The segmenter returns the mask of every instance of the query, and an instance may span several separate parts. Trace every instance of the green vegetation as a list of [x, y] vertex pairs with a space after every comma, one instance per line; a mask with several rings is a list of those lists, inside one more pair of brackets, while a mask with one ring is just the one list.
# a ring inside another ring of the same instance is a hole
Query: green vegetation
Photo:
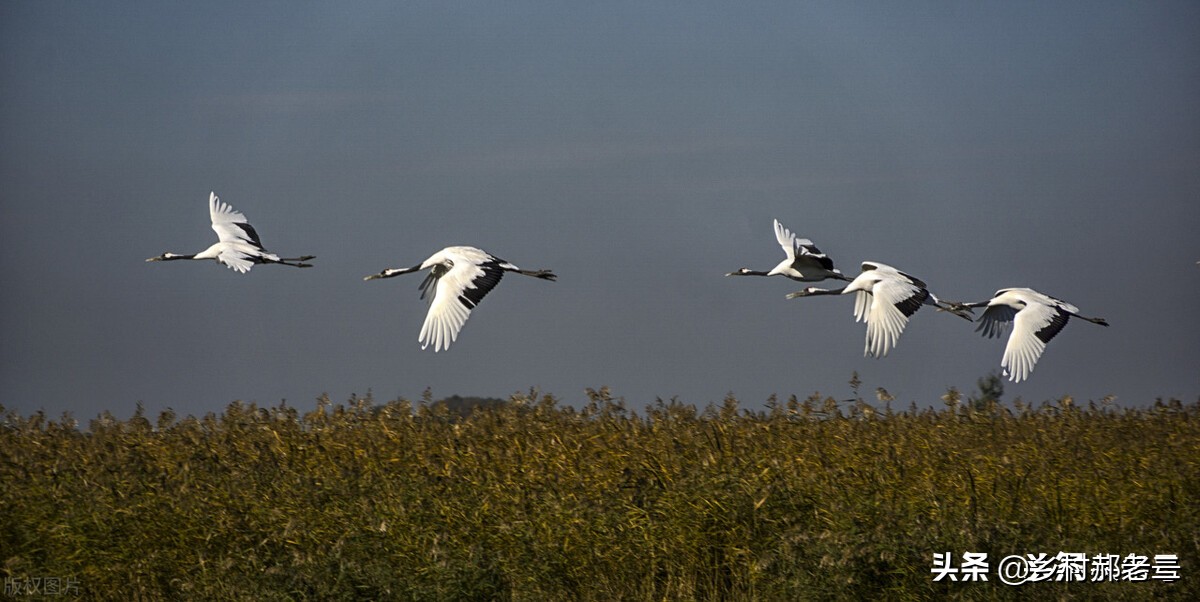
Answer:
[[[951, 390], [940, 409], [892, 411], [880, 389], [880, 404], [813, 398], [770, 403], [764, 412], [745, 412], [734, 397], [703, 410], [671, 400], [634, 414], [602, 388], [577, 410], [533, 392], [462, 415], [430, 400], [376, 405], [369, 396], [336, 406], [323, 397], [313, 412], [233, 403], [222, 414], [180, 419], [166, 411], [153, 423], [140, 411], [125, 422], [104, 414], [80, 431], [68, 415], [57, 421], [0, 411], [0, 570], [7, 577], [74, 577], [82, 597], [95, 599], [706, 600], [883, 599], [1200, 599], [1200, 405], [1161, 400], [1148, 408], [1079, 407], [1069, 398], [1036, 406], [1001, 407], [988, 392], [967, 401]], [[1004, 555], [1057, 551], [1180, 556], [1180, 581], [1001, 585], [994, 566]], [[933, 553], [987, 552], [993, 569], [988, 583], [932, 582]]]

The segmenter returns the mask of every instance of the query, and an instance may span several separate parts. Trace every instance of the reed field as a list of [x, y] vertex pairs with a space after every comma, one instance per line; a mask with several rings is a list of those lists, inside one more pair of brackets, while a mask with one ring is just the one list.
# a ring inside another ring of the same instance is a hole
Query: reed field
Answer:
[[[534, 391], [462, 415], [431, 399], [377, 403], [368, 395], [338, 405], [323, 396], [312, 410], [233, 403], [220, 414], [181, 418], [169, 413], [120, 419], [104, 414], [83, 424], [0, 409], [0, 566], [8, 585], [34, 578], [70, 579], [73, 590], [56, 595], [9, 589], [12, 597], [138, 600], [819, 600], [1200, 599], [1200, 404], [1164, 399], [1134, 410], [1067, 398], [1040, 404], [971, 403], [952, 390], [933, 408], [898, 408], [877, 399], [790, 398], [749, 410], [732, 397], [706, 408], [662, 399], [635, 411], [601, 388], [572, 405]], [[993, 564], [1009, 554], [1177, 554], [1180, 579], [1001, 584]], [[965, 552], [987, 553], [993, 566], [987, 582], [933, 581], [934, 553], [951, 553], [958, 565]]]

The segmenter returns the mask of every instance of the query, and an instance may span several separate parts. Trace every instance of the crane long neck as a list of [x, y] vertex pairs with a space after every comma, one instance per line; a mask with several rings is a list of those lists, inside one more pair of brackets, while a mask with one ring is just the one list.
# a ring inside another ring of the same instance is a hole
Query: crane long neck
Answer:
[[814, 287], [811, 287], [786, 295], [786, 299], [793, 299], [803, 297], [822, 295], [836, 295], [845, 294], [847, 291], [847, 287], [836, 289], [823, 289]]
[[414, 270], [410, 268], [390, 268], [385, 270], [381, 273], [381, 277], [388, 278], [413, 272]]
[[809, 289], [809, 295], [838, 295], [845, 294], [847, 287], [845, 287], [834, 289], [821, 289], [816, 287]]
[[379, 273], [366, 277], [367, 280], [385, 278], [389, 278], [417, 271], [425, 268], [419, 263], [418, 265], [406, 268], [391, 268], [385, 269]]

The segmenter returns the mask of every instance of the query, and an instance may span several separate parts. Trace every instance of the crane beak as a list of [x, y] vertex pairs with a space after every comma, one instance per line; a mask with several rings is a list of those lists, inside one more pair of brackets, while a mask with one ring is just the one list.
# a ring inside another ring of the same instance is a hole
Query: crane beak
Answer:
[[145, 262], [149, 262], [162, 261], [164, 257], [160, 256], [157, 256], [146, 259]]

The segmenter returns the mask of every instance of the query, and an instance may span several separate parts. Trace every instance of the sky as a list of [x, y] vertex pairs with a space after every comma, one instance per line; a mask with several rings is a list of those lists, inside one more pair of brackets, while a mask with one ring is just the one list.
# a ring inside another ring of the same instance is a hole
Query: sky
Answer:
[[[851, 297], [784, 298], [805, 285], [782, 278], [724, 277], [741, 266], [767, 271], [782, 259], [771, 220], [813, 240], [846, 274], [857, 275], [861, 261], [879, 261], [918, 276], [941, 298], [981, 302], [1003, 287], [1032, 287], [1110, 321], [1109, 329], [1074, 319], [1049, 345], [1028, 382], [1006, 383], [1004, 399], [1038, 402], [1063, 396], [1143, 407], [1160, 397], [1196, 401], [1200, 389], [1200, 36], [1200, 4], [1193, 2], [452, 2], [111, 2], [37, 0], [0, 2], [0, 405], [15, 412], [128, 417], [136, 406], [202, 416], [237, 401], [311, 408], [323, 393], [337, 403], [370, 392], [376, 400], [508, 395], [535, 389], [578, 407], [587, 389], [607, 386], [632, 408], [670, 397], [703, 407], [732, 393], [752, 410], [774, 395], [850, 397], [855, 372], [869, 401], [882, 386], [900, 407], [937, 405], [949, 386], [971, 394], [979, 378], [998, 370], [1005, 341], [985, 338], [946, 312], [920, 311], [887, 358], [865, 358]], [[449, 351], [422, 350], [416, 339], [427, 307], [419, 298], [420, 274], [363, 282], [384, 268], [412, 266], [448, 245], [475, 245], [526, 269], [553, 269], [557, 283], [510, 275], [480, 304]], [[161, 252], [196, 253], [216, 241], [206, 210], [210, 190], [247, 216], [269, 250], [285, 256], [316, 254], [315, 267], [258, 266], [244, 276], [211, 261], [144, 262]]]

